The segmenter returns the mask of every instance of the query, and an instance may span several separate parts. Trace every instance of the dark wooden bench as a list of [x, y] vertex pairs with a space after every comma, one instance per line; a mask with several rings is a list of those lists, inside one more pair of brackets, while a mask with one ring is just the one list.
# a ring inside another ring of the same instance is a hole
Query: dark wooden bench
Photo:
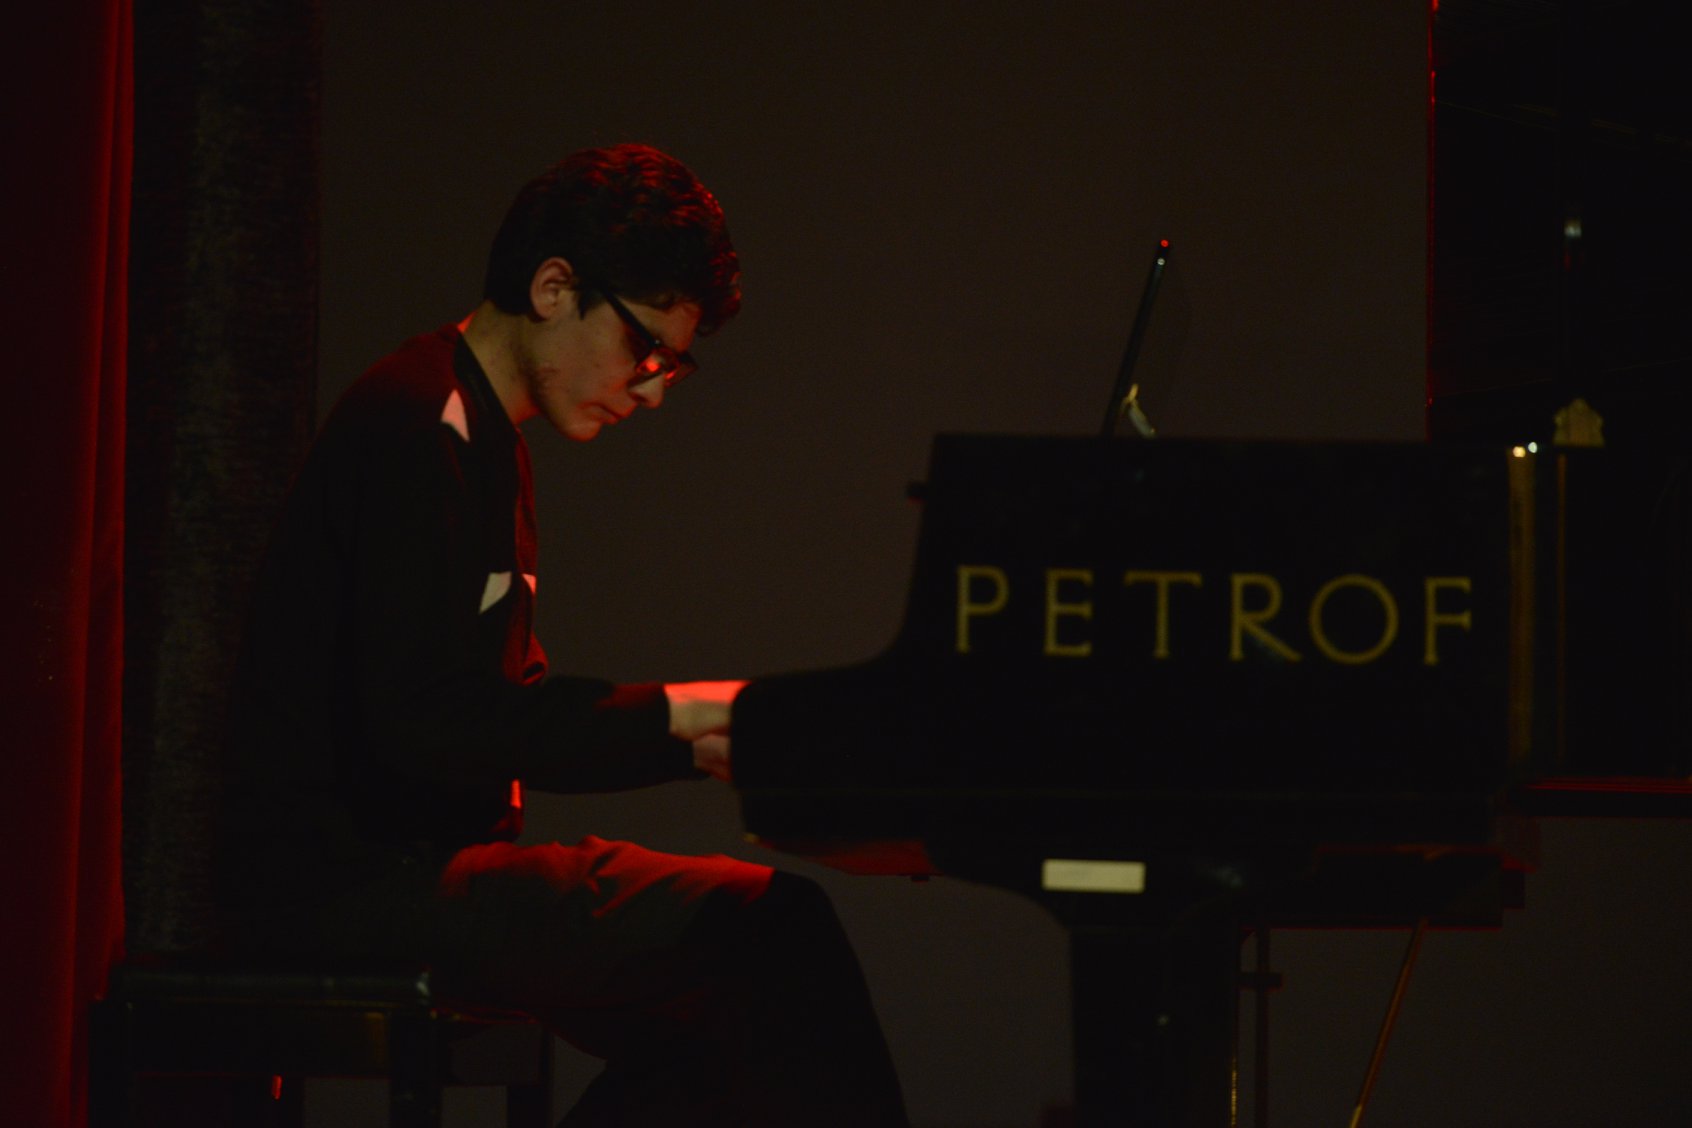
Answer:
[[300, 1123], [302, 1082], [307, 1077], [387, 1078], [390, 1128], [439, 1128], [442, 1088], [448, 1085], [497, 1085], [506, 1087], [508, 1128], [550, 1128], [551, 1033], [529, 1017], [444, 1005], [433, 997], [427, 972], [273, 970], [182, 964], [119, 967], [91, 1016], [91, 1128], [137, 1128], [161, 1121], [148, 1117], [147, 1094], [152, 1079], [176, 1078], [175, 1086], [222, 1086], [215, 1107], [229, 1110], [218, 1118], [240, 1125], [296, 1125]]

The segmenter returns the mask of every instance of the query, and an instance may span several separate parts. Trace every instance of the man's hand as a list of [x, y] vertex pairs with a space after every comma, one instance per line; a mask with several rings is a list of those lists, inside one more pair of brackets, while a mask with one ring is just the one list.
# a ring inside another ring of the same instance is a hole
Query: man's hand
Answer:
[[724, 782], [732, 782], [729, 736], [722, 734], [708, 734], [692, 741], [694, 768]]
[[669, 702], [671, 736], [694, 742], [704, 736], [716, 734], [726, 735], [729, 731], [733, 699], [745, 685], [746, 681], [705, 681], [665, 684], [664, 689]]
[[665, 684], [664, 689], [669, 702], [671, 735], [692, 742], [694, 767], [726, 783], [731, 779], [729, 734], [733, 700], [746, 683], [742, 681], [714, 681]]

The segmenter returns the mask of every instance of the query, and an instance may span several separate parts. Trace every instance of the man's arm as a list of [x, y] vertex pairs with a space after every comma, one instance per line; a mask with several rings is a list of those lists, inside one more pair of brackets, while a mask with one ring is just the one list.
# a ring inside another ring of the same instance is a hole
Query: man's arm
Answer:
[[596, 679], [554, 675], [536, 684], [518, 684], [500, 669], [499, 651], [512, 623], [509, 600], [529, 598], [521, 579], [512, 575], [501, 592], [491, 590], [489, 569], [513, 564], [489, 561], [485, 551], [488, 511], [480, 490], [461, 472], [459, 436], [444, 426], [419, 427], [381, 418], [352, 450], [356, 488], [339, 503], [341, 542], [352, 567], [351, 700], [359, 737], [372, 757], [403, 773], [437, 781], [522, 779], [533, 787], [563, 791], [615, 790], [686, 777], [693, 767], [690, 743], [670, 735], [668, 702], [659, 686], [618, 686]]

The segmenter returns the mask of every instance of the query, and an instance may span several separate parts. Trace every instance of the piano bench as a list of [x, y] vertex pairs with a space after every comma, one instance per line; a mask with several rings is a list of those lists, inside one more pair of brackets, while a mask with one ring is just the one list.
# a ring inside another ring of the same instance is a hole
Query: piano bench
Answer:
[[[445, 1006], [432, 999], [427, 972], [338, 972], [244, 969], [221, 966], [126, 966], [115, 969], [106, 995], [94, 1003], [90, 1024], [91, 1128], [127, 1128], [180, 1123], [297, 1126], [303, 1117], [302, 1082], [307, 1077], [387, 1078], [390, 1128], [440, 1128], [442, 1088], [447, 1085], [498, 1085], [507, 1088], [507, 1128], [550, 1128], [552, 1040], [550, 1031], [529, 1017]], [[167, 1096], [175, 1113], [149, 1106]]]

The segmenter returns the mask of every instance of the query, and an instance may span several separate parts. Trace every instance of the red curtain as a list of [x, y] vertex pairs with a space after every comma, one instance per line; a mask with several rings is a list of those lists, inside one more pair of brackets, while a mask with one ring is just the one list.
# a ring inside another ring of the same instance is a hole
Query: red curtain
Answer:
[[132, 123], [131, 0], [61, 0], [7, 13], [5, 147], [8, 184], [4, 209], [7, 333], [0, 458], [6, 592], [0, 603], [0, 765], [0, 842], [0, 964], [7, 984], [0, 1050], [0, 1120], [21, 1126], [81, 1125], [87, 1116], [86, 1017], [122, 942], [120, 723], [127, 257]]

